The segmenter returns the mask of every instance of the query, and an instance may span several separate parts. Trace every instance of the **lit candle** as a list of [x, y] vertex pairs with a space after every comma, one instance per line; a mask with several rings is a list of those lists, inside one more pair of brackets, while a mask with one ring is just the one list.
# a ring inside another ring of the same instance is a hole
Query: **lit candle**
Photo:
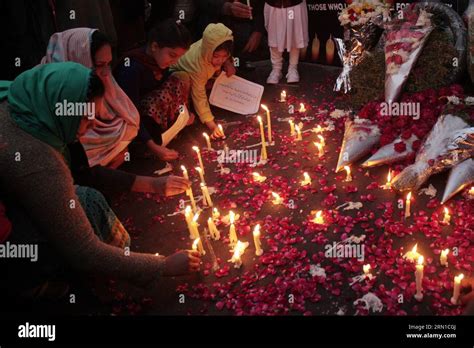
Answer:
[[306, 112], [306, 109], [304, 104], [302, 103], [300, 103], [300, 105], [299, 112], [302, 113]]
[[230, 240], [229, 244], [232, 246], [234, 246], [237, 242], [238, 240], [236, 230], [234, 223], [235, 215], [233, 211], [230, 211], [229, 214], [230, 225], [229, 236], [229, 240]]
[[451, 303], [453, 304], [457, 304], [459, 299], [460, 292], [461, 282], [464, 277], [464, 275], [462, 274], [458, 274], [460, 275], [454, 277], [454, 282], [453, 295], [451, 299]]
[[290, 128], [290, 135], [293, 136], [296, 134], [295, 131], [295, 125], [293, 120], [291, 119], [289, 120]]
[[285, 90], [283, 90], [280, 94], [280, 102], [286, 102], [286, 99], [287, 95]]
[[190, 206], [186, 206], [185, 211], [185, 218], [187, 225], [190, 239], [194, 239], [194, 232], [192, 228], [192, 224], [193, 218], [192, 211]]
[[418, 258], [418, 262], [417, 262], [415, 274], [416, 280], [416, 291], [415, 298], [417, 301], [421, 301], [423, 299], [422, 288], [423, 273], [424, 267], [423, 263], [424, 261], [424, 257], [420, 255]]
[[327, 144], [325, 144], [325, 140], [323, 136], [319, 134], [316, 136], [319, 138], [321, 146], [323, 147]]
[[221, 132], [225, 138], [225, 134], [223, 128], [223, 127], [220, 123], [218, 126], [218, 127]]
[[447, 207], [444, 207], [444, 217], [443, 222], [446, 224], [450, 224], [451, 216], [449, 213], [449, 211]]
[[301, 141], [302, 140], [302, 136], [300, 127], [297, 125], [295, 125], [296, 135], [297, 135], [296, 138], [297, 141]]
[[187, 170], [184, 165], [181, 165], [181, 168], [183, 173], [183, 177], [187, 180], [189, 180], [189, 178]]
[[242, 256], [246, 248], [248, 247], [249, 243], [247, 242], [244, 243], [238, 240], [233, 251], [233, 255], [231, 259], [228, 261], [234, 263], [234, 267], [236, 268], [240, 268], [242, 264], [241, 256]]
[[406, 219], [410, 217], [411, 215], [411, 192], [409, 192], [406, 198], [405, 209], [405, 217]]
[[261, 236], [260, 230], [260, 226], [258, 223], [255, 227], [253, 232], [254, 242], [256, 250], [256, 256], [261, 256], [263, 253], [263, 249], [262, 251], [261, 245], [260, 234]]
[[278, 205], [282, 203], [282, 199], [279, 194], [278, 194], [274, 192], [272, 192], [273, 200], [272, 199], [273, 204]]
[[304, 179], [301, 183], [301, 187], [302, 186], [310, 185], [312, 182], [310, 177], [308, 173], [306, 172], [303, 173]]
[[322, 215], [322, 211], [320, 210], [316, 212], [315, 216], [312, 221], [313, 223], [320, 224], [324, 224], [324, 219]]
[[391, 187], [391, 169], [389, 169], [387, 177], [387, 181], [383, 188], [386, 190], [386, 189], [390, 189]]
[[197, 221], [199, 217], [199, 213], [196, 213], [191, 221], [190, 228], [190, 232], [192, 236], [192, 239], [195, 239], [199, 237], [199, 234], [198, 225]]
[[369, 276], [370, 274], [371, 267], [370, 264], [365, 264], [367, 265], [363, 265], [363, 271], [365, 276]]
[[257, 118], [260, 126], [261, 138], [262, 143], [261, 160], [263, 161], [267, 160], [267, 157], [266, 144], [264, 131], [262, 119], [259, 115]]
[[201, 182], [200, 184], [203, 196], [203, 204], [208, 206], [211, 207], [213, 206], [213, 203], [211, 199], [209, 191], [207, 187], [204, 183]]
[[195, 169], [198, 173], [201, 181], [201, 183], [205, 183], [204, 175], [202, 169], [199, 167], [195, 167]]
[[194, 213], [195, 212], [196, 214], [197, 210], [197, 206], [194, 197], [192, 189], [192, 187], [189, 187], [189, 188], [186, 192], [188, 196], [190, 199], [191, 205]]
[[219, 240], [220, 238], [220, 233], [211, 217], [209, 217], [207, 223], [208, 221], [208, 226], [209, 232], [211, 236], [214, 240]]
[[448, 265], [447, 257], [449, 253], [449, 249], [444, 249], [446, 250], [442, 250], [440, 256], [440, 264], [443, 266], [447, 267]]
[[199, 164], [201, 168], [203, 173], [205, 172], [202, 159], [201, 156], [199, 148], [197, 146], [193, 146], [192, 149], [197, 153]]
[[217, 208], [213, 208], [213, 211], [212, 216], [214, 220], [217, 220], [220, 216], [220, 214]]
[[254, 172], [252, 173], [253, 179], [254, 181], [259, 182], [263, 182], [268, 178], [264, 176], [263, 176], [256, 172]]
[[344, 166], [344, 170], [346, 171], [346, 176], [345, 180], [346, 182], [350, 182], [352, 181], [351, 170], [349, 166]]
[[318, 157], [322, 157], [324, 155], [324, 151], [323, 146], [322, 144], [317, 142], [313, 142], [316, 147], [317, 147], [318, 151]]
[[205, 132], [203, 134], [204, 138], [205, 136], [207, 147], [207, 149], [210, 150], [212, 149], [209, 135]]
[[417, 260], [420, 255], [417, 251], [417, 244], [415, 244], [411, 251], [408, 251], [403, 257], [409, 260], [410, 261], [415, 262], [413, 261]]
[[271, 121], [271, 117], [270, 112], [267, 106], [263, 104], [261, 104], [262, 110], [263, 108], [266, 112], [267, 120], [267, 127], [269, 143], [270, 145], [272, 142], [272, 132]]
[[192, 246], [192, 250], [194, 251], [198, 251], [200, 254], [201, 255], [205, 255], [205, 253], [200, 237], [199, 237], [195, 239]]

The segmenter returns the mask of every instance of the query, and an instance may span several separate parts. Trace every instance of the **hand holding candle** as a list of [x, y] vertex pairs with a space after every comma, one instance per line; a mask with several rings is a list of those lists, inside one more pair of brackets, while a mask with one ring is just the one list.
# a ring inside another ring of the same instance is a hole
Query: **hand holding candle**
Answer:
[[222, 134], [223, 138], [225, 138], [225, 134], [223, 128], [224, 127], [220, 124], [218, 124], [218, 127]]

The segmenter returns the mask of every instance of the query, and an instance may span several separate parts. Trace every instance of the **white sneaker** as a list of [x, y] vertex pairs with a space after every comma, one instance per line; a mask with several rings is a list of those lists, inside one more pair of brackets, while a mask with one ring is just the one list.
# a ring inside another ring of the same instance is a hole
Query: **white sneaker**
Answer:
[[300, 77], [297, 68], [295, 67], [290, 66], [288, 69], [288, 72], [286, 76], [287, 80], [287, 83], [297, 83], [300, 81]]
[[282, 74], [281, 69], [272, 69], [271, 73], [270, 74], [267, 79], [267, 84], [278, 84], [281, 78], [282, 78]]

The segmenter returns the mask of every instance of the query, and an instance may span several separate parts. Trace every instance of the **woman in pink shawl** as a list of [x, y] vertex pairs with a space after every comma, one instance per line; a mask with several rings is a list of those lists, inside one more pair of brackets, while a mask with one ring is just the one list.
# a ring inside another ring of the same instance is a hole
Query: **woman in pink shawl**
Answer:
[[72, 61], [83, 65], [89, 68], [95, 68], [105, 87], [104, 103], [96, 109], [96, 117], [94, 127], [90, 128], [80, 139], [85, 150], [91, 167], [98, 165], [116, 168], [123, 163], [127, 147], [137, 134], [140, 120], [138, 111], [132, 102], [118, 85], [111, 73], [110, 66], [112, 59], [112, 49], [109, 41], [104, 35], [96, 29], [84, 28], [76, 28], [53, 34], [50, 39], [47, 48], [46, 56], [42, 60], [40, 64]]

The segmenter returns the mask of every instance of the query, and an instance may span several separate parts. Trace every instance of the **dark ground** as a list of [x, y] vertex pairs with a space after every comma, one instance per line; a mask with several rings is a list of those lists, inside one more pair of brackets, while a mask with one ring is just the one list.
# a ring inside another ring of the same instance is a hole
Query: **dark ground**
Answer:
[[[296, 87], [282, 86], [266, 87], [262, 103], [266, 103], [272, 112], [273, 125], [277, 146], [269, 148], [269, 156], [273, 163], [257, 170], [271, 179], [279, 175], [300, 182], [302, 169], [307, 167], [313, 178], [313, 187], [321, 187], [317, 180], [327, 178], [327, 187], [335, 183], [338, 189], [333, 193], [339, 197], [336, 206], [346, 201], [360, 201], [360, 195], [369, 193], [365, 189], [373, 180], [383, 184], [387, 173], [387, 166], [370, 169], [371, 177], [365, 176], [365, 171], [354, 171], [354, 182], [349, 183], [358, 187], [359, 193], [347, 195], [344, 190], [343, 175], [332, 173], [335, 167], [342, 138], [342, 131], [325, 134], [328, 152], [322, 164], [329, 170], [329, 175], [322, 175], [310, 170], [319, 162], [317, 158], [301, 158], [302, 147], [310, 149], [314, 147], [303, 143], [285, 144], [292, 150], [288, 154], [278, 153], [280, 143], [285, 143], [279, 135], [289, 135], [288, 122], [277, 122], [276, 118], [288, 116], [283, 104], [274, 102], [282, 89], [315, 107], [334, 95], [332, 91], [332, 84], [339, 69], [314, 65], [301, 64], [300, 71], [302, 82]], [[259, 258], [255, 257], [251, 233], [240, 238], [251, 243], [244, 256], [242, 269], [231, 269], [229, 275], [218, 279], [213, 274], [206, 276], [200, 274], [170, 279], [165, 279], [151, 289], [142, 290], [123, 283], [109, 281], [97, 291], [99, 298], [94, 297], [87, 286], [77, 284], [72, 287], [76, 297], [76, 304], [61, 303], [52, 305], [43, 304], [29, 310], [76, 314], [142, 314], [175, 315], [198, 314], [234, 314], [231, 310], [217, 310], [214, 301], [204, 301], [187, 296], [184, 304], [179, 303], [176, 287], [187, 282], [190, 286], [201, 283], [209, 285], [215, 282], [225, 282], [253, 268], [254, 264], [259, 263]], [[166, 217], [176, 210], [183, 195], [163, 201], [151, 195], [125, 194], [113, 201], [114, 210], [124, 223], [132, 237], [132, 251], [168, 254], [176, 250], [190, 248], [191, 243], [183, 216]], [[244, 195], [242, 184], [230, 190], [238, 195], [213, 195], [213, 201], [222, 214], [227, 214], [229, 201], [238, 202], [234, 211], [243, 215], [245, 210], [257, 215], [250, 219], [252, 228], [256, 219], [260, 221], [268, 214], [277, 217], [290, 216], [294, 224], [301, 224], [313, 210], [323, 209], [321, 202], [328, 195], [320, 191], [316, 193], [303, 192], [295, 210], [281, 206], [277, 208], [269, 202], [264, 204], [259, 212], [245, 207], [245, 202], [238, 201], [237, 196]], [[341, 287], [342, 293], [336, 296], [323, 287], [317, 288], [322, 300], [314, 303], [307, 302], [306, 308], [313, 314], [334, 315], [342, 306], [350, 316], [356, 313], [352, 302], [361, 297], [361, 293], [353, 293], [346, 280]], [[197, 144], [203, 149], [205, 145], [201, 128], [193, 126], [186, 130], [170, 147], [178, 150], [183, 158], [174, 165], [174, 174], [181, 175], [179, 165], [184, 163], [194, 181], [193, 188], [195, 196], [200, 192], [196, 174], [191, 169], [197, 165], [191, 150], [192, 145]], [[433, 241], [422, 233], [416, 232], [400, 238], [393, 236], [393, 248], [409, 247], [418, 242], [419, 250], [423, 250], [426, 257], [432, 257], [437, 265], [437, 257], [431, 250], [430, 245]], [[152, 158], [146, 158], [136, 149], [132, 153], [132, 161], [121, 169], [144, 175], [151, 175], [163, 165]], [[433, 299], [428, 292], [420, 304], [408, 297], [400, 308], [410, 314], [435, 314], [432, 305]], [[363, 210], [377, 212], [376, 207], [380, 202], [391, 201], [394, 205], [400, 197], [389, 191], [375, 190], [376, 202], [364, 202]], [[206, 179], [208, 185], [224, 187], [225, 183], [213, 171], [216, 167], [216, 162], [211, 162], [205, 155]], [[215, 115], [226, 122], [243, 121], [242, 127], [256, 126], [252, 119], [218, 110]], [[269, 66], [262, 66], [251, 72], [243, 72], [243, 76], [263, 85], [269, 71]], [[221, 240], [211, 243], [223, 267], [230, 256], [227, 245]], [[305, 240], [292, 246], [307, 250], [309, 255], [322, 250], [324, 246]], [[376, 269], [376, 287], [383, 283], [386, 288], [396, 287], [392, 279]], [[433, 177], [430, 181], [438, 191], [437, 199], [442, 195], [446, 174]], [[414, 212], [425, 208], [429, 198], [423, 195], [416, 196], [412, 206]], [[230, 149], [241, 149], [243, 144], [252, 144], [259, 141], [257, 137], [235, 144], [229, 136], [226, 141]], [[341, 240], [340, 235], [326, 231], [330, 243]], [[359, 235], [365, 233], [358, 223], [350, 234]], [[236, 131], [237, 126], [226, 127], [227, 136]], [[304, 140], [314, 141], [317, 137], [311, 133]], [[351, 210], [343, 213], [354, 217], [358, 211]], [[343, 98], [335, 102], [342, 109], [345, 102]], [[347, 274], [347, 278], [363, 273], [359, 271]], [[221, 233], [227, 235], [228, 227], [220, 227]], [[276, 164], [287, 168], [276, 170], [271, 167]], [[428, 215], [439, 209], [426, 208]], [[201, 221], [201, 226], [205, 226], [208, 214]], [[209, 255], [203, 257], [204, 264], [209, 262]], [[301, 168], [295, 168], [294, 162], [300, 162]], [[263, 238], [263, 249], [269, 249]], [[446, 291], [443, 296], [449, 297], [452, 292]], [[384, 234], [379, 230], [375, 229], [374, 234]], [[233, 171], [237, 171], [233, 165], [227, 165]], [[277, 186], [274, 190], [285, 195]], [[449, 234], [451, 226], [442, 233]], [[305, 129], [315, 124], [313, 120]], [[221, 143], [214, 148], [223, 148]], [[307, 238], [303, 233], [299, 232], [300, 236]], [[263, 280], [272, 282], [272, 278]], [[299, 314], [293, 310], [290, 314]]]

